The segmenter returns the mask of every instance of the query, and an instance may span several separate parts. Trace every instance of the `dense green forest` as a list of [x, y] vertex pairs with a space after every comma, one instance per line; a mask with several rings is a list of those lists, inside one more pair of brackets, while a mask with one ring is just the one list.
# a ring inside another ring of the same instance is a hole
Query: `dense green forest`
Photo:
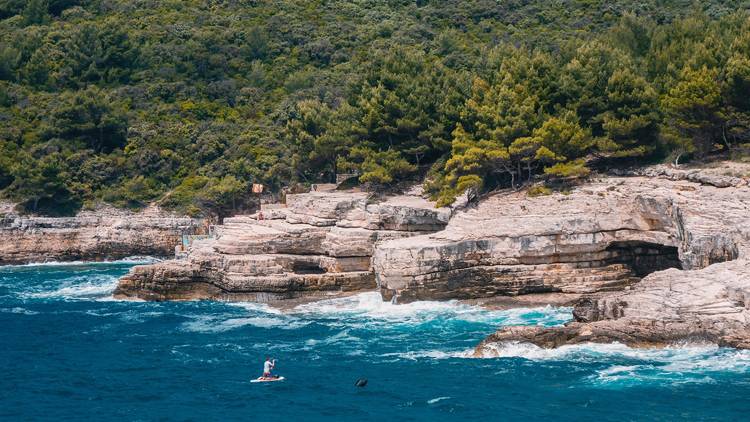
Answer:
[[136, 209], [152, 202], [192, 214], [225, 215], [248, 205], [250, 183], [263, 183], [271, 189], [330, 181], [336, 173], [356, 172], [366, 188], [381, 188], [426, 175], [428, 191], [444, 205], [466, 189], [486, 190], [501, 186], [519, 186], [532, 180], [569, 180], [587, 175], [595, 167], [664, 160], [681, 161], [701, 159], [717, 152], [728, 153], [750, 142], [750, 0], [621, 0], [203, 0], [0, 0], [0, 193], [30, 213], [65, 214], [103, 202]]

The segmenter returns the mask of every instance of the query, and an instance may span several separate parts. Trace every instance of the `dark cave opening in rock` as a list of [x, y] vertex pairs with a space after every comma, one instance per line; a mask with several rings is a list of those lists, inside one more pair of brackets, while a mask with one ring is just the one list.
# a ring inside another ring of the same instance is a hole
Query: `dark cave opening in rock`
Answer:
[[303, 262], [297, 261], [292, 264], [292, 271], [297, 274], [323, 274], [327, 272], [327, 271], [319, 266], [318, 263], [312, 262]]
[[607, 247], [607, 251], [613, 253], [612, 261], [628, 265], [631, 269], [634, 276], [641, 278], [651, 273], [671, 268], [683, 269], [679, 257], [678, 247], [638, 241], [621, 241], [612, 243]]

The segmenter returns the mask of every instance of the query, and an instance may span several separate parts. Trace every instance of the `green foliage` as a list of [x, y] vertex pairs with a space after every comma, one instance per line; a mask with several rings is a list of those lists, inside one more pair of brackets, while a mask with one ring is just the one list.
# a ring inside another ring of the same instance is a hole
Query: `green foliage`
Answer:
[[49, 5], [47, 0], [28, 0], [22, 12], [23, 20], [25, 25], [46, 24], [49, 18], [48, 13], [48, 9]]
[[527, 194], [530, 197], [547, 196], [552, 194], [552, 190], [549, 188], [543, 185], [537, 185], [528, 189]]
[[113, 205], [125, 208], [137, 209], [145, 206], [151, 201], [157, 198], [158, 194], [158, 190], [156, 182], [152, 179], [146, 179], [144, 176], [140, 175], [134, 178], [123, 181], [116, 190], [105, 192], [103, 199], [108, 202], [112, 203]]
[[668, 119], [664, 132], [665, 138], [678, 150], [686, 152], [695, 152], [700, 156], [704, 156], [715, 148], [714, 146], [721, 137], [723, 122], [721, 111], [722, 94], [718, 79], [718, 71], [714, 69], [709, 69], [704, 66], [698, 70], [684, 69], [677, 84], [668, 92], [663, 101], [663, 106]]
[[71, 209], [81, 205], [75, 203], [74, 196], [69, 181], [68, 170], [62, 156], [56, 153], [46, 155], [37, 161], [32, 161], [31, 157], [24, 155], [16, 162], [11, 165], [10, 175], [13, 180], [6, 189], [9, 198], [18, 202], [21, 211], [34, 212], [41, 212], [52, 215], [63, 215], [68, 213]]
[[626, 68], [616, 70], [608, 80], [606, 91], [608, 110], [602, 113], [602, 128], [605, 134], [599, 146], [602, 152], [610, 154], [615, 157], [639, 157], [648, 155], [654, 152], [657, 146], [658, 126], [660, 119], [658, 103], [658, 95], [653, 87], [641, 76]]
[[579, 178], [587, 176], [591, 170], [587, 168], [583, 159], [571, 160], [573, 161], [560, 162], [544, 169], [544, 173], [547, 175], [559, 178]]
[[248, 192], [249, 184], [238, 179], [231, 175], [220, 178], [215, 178], [203, 176], [196, 176], [185, 178], [180, 185], [165, 198], [163, 205], [174, 208], [191, 215], [209, 215], [214, 216], [220, 221], [225, 217], [247, 206], [250, 199]]
[[55, 98], [56, 103], [51, 109], [48, 116], [44, 116], [44, 122], [39, 133], [42, 139], [61, 139], [73, 142], [80, 141], [95, 152], [110, 152], [124, 146], [126, 139], [127, 119], [123, 112], [113, 107], [112, 100], [107, 94], [96, 88], [89, 88], [85, 90], [75, 92], [65, 91]]
[[520, 2], [460, 0], [394, 2], [202, 1], [0, 0], [0, 195], [18, 202], [26, 212], [71, 213], [79, 206], [103, 201], [125, 207], [142, 207], [154, 202], [186, 212], [222, 217], [254, 205], [247, 189], [250, 183], [263, 183], [271, 191], [293, 183], [331, 182], [338, 172], [356, 172], [365, 185], [377, 189], [429, 171], [428, 190], [444, 205], [463, 193], [531, 183], [538, 177], [583, 177], [594, 159], [606, 164], [615, 159], [650, 160], [664, 153], [704, 155], [750, 142], [750, 45], [749, 0], [709, 0], [690, 6], [683, 0], [572, 1], [565, 4], [539, 0]]
[[361, 183], [378, 186], [388, 185], [400, 179], [404, 179], [416, 171], [416, 166], [404, 159], [399, 152], [393, 150], [377, 151], [367, 148], [353, 148], [349, 157], [355, 162], [342, 163], [342, 168], [357, 169], [361, 172], [359, 179]]

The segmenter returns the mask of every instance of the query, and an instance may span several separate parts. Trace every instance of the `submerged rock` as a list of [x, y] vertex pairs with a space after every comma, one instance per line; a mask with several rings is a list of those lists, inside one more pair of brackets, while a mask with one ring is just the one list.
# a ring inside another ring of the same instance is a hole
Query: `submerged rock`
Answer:
[[192, 246], [186, 259], [136, 267], [120, 281], [114, 296], [140, 298], [150, 300], [181, 300], [204, 299], [264, 301], [360, 290], [371, 290], [377, 288], [370, 260], [376, 245], [381, 241], [407, 237], [444, 227], [450, 217], [450, 209], [435, 209], [433, 204], [415, 195], [391, 197], [381, 201], [371, 199], [367, 194], [354, 192], [314, 192], [306, 194], [288, 195], [286, 208], [275, 208], [261, 219], [259, 215], [228, 218], [216, 230], [216, 238], [197, 241]]

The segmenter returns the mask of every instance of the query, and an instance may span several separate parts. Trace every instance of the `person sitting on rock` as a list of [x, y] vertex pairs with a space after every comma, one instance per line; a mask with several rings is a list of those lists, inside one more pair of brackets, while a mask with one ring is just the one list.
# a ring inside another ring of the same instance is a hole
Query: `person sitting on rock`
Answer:
[[269, 378], [273, 378], [276, 376], [272, 375], [272, 371], [275, 366], [275, 359], [271, 360], [271, 358], [267, 356], [265, 361], [264, 364], [263, 374], [262, 378], [268, 379]]

